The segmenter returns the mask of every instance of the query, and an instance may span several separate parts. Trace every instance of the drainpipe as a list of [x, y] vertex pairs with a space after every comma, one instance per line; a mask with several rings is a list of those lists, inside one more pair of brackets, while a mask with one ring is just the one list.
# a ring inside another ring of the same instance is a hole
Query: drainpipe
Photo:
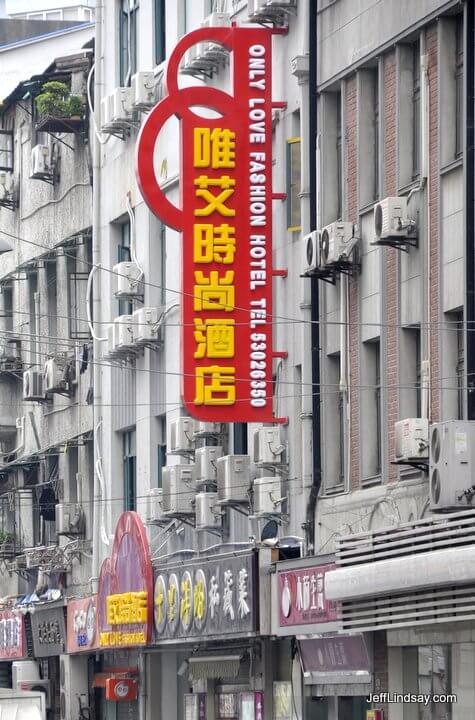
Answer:
[[[101, 154], [101, 148], [96, 131], [93, 135], [93, 216], [92, 253], [93, 267], [100, 265], [100, 220], [101, 180], [100, 176]], [[100, 546], [101, 503], [102, 497], [100, 482], [94, 462], [94, 478], [93, 529], [92, 538], [93, 542], [92, 561], [92, 590], [96, 593], [101, 559]], [[96, 6], [95, 21], [96, 28], [95, 39], [95, 64], [94, 105], [95, 127], [99, 128], [101, 120], [100, 115], [102, 87], [102, 38], [103, 4], [99, 1]], [[94, 335], [93, 344], [94, 368], [93, 373], [93, 428], [96, 429], [100, 423], [101, 385], [101, 368], [99, 362], [101, 343]], [[101, 316], [100, 291], [101, 273], [96, 273], [93, 288], [93, 316], [97, 321]], [[95, 435], [93, 439], [95, 454], [96, 442]]]
[[469, 2], [465, 4], [465, 21], [466, 25], [464, 55], [465, 61], [466, 106], [464, 162], [465, 172], [465, 221], [466, 265], [465, 340], [466, 346], [467, 420], [475, 420], [475, 211], [474, 207], [475, 197], [475, 156], [474, 130], [475, 114], [474, 110], [475, 96], [475, 57], [474, 44], [475, 22], [475, 11], [473, 3]]
[[[313, 552], [315, 544], [315, 514], [318, 496], [321, 484], [321, 456], [320, 361], [319, 306], [319, 288], [318, 279], [312, 275], [310, 279], [311, 309], [311, 364], [312, 410], [312, 483], [307, 508], [307, 516], [306, 521], [308, 544]], [[308, 137], [308, 156], [310, 160], [309, 175], [309, 213], [310, 231], [316, 230], [317, 224], [316, 152], [317, 146], [317, 3], [309, 0], [308, 36], [309, 58], [308, 111], [309, 120]]]

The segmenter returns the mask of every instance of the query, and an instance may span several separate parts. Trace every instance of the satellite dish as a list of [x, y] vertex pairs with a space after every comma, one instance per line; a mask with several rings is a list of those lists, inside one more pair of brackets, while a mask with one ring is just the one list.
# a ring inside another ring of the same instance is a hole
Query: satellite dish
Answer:
[[277, 540], [278, 532], [278, 523], [274, 520], [269, 520], [266, 524], [263, 529], [261, 535], [261, 542], [272, 540]]

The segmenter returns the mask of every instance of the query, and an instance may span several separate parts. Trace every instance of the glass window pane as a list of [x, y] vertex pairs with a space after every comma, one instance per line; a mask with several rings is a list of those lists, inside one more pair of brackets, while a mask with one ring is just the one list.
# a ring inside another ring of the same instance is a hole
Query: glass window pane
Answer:
[[287, 149], [287, 222], [289, 229], [300, 229], [301, 224], [300, 191], [300, 139], [295, 139], [288, 142]]

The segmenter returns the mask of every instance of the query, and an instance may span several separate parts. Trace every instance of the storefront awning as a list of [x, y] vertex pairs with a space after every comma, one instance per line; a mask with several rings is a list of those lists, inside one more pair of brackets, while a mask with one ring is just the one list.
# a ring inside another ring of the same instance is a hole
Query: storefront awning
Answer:
[[238, 654], [234, 655], [212, 655], [194, 656], [189, 658], [190, 673], [194, 680], [204, 679], [233, 678], [238, 676], [243, 655]]
[[364, 639], [362, 635], [353, 636], [336, 636], [311, 639], [304, 639], [299, 641], [299, 652], [305, 685], [311, 685], [313, 694], [321, 696], [328, 695], [366, 695], [371, 691], [372, 683], [372, 677], [368, 652]]
[[475, 581], [475, 547], [463, 547], [439, 550], [369, 563], [336, 569], [326, 574], [326, 597], [332, 600], [348, 600], [366, 597], [377, 597], [394, 592], [401, 593], [405, 591], [467, 583]]

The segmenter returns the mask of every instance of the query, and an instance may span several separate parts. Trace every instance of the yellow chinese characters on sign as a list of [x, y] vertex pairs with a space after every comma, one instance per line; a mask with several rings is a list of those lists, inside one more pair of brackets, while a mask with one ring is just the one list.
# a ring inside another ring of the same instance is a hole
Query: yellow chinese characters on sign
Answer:
[[106, 602], [106, 610], [107, 624], [112, 625], [143, 624], [147, 623], [148, 617], [147, 599], [148, 600], [147, 592], [143, 591], [141, 592], [132, 592], [107, 596]]
[[[196, 218], [209, 218], [208, 221], [197, 221], [193, 228], [193, 262], [199, 266], [216, 264], [228, 267], [221, 271], [214, 269], [194, 271], [193, 305], [194, 311], [202, 314], [194, 319], [195, 360], [213, 360], [209, 365], [199, 366], [195, 368], [195, 405], [212, 406], [232, 405], [236, 402], [235, 369], [231, 361], [235, 356], [235, 320], [219, 317], [219, 312], [228, 313], [235, 311], [235, 271], [229, 268], [234, 263], [236, 254], [236, 227], [228, 222], [212, 223], [210, 216], [217, 214], [223, 218], [233, 218], [237, 212], [229, 205], [235, 191], [235, 179], [227, 174], [209, 176], [204, 172], [194, 179], [195, 195], [198, 202], [194, 212]], [[194, 167], [211, 171], [222, 170], [233, 170], [236, 165], [236, 135], [231, 129], [198, 127], [194, 129]], [[217, 364], [218, 359], [226, 359], [226, 365]], [[213, 317], [206, 317], [207, 311], [212, 311]]]
[[199, 620], [204, 620], [206, 606], [205, 605], [205, 588], [203, 580], [198, 580], [194, 587], [194, 611], [195, 617]]

